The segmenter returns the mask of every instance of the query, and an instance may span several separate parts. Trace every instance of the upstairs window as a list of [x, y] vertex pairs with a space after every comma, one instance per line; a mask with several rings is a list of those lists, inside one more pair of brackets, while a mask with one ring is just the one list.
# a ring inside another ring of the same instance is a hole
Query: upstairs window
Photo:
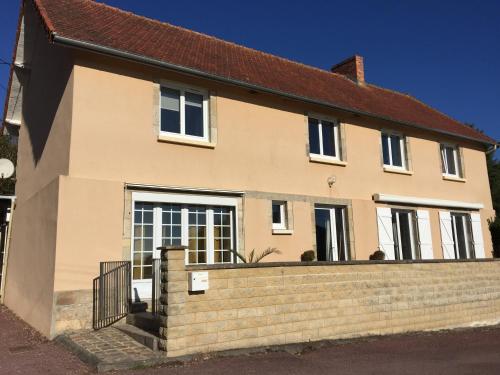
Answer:
[[275, 229], [286, 229], [287, 225], [286, 220], [286, 202], [280, 201], [273, 201], [272, 204], [272, 228]]
[[312, 118], [309, 118], [308, 126], [309, 128], [309, 146], [310, 154], [323, 156], [340, 160], [339, 139], [339, 134], [338, 125], [336, 122]]
[[462, 175], [460, 159], [459, 150], [457, 146], [452, 145], [442, 144], [441, 147], [442, 169], [443, 175], [455, 177], [461, 177]]
[[385, 166], [392, 168], [407, 169], [406, 156], [405, 137], [399, 134], [395, 133], [382, 132], [382, 144], [383, 162]]
[[173, 86], [161, 86], [160, 121], [160, 134], [186, 137], [204, 140], [208, 140], [208, 97], [207, 93], [198, 90]]

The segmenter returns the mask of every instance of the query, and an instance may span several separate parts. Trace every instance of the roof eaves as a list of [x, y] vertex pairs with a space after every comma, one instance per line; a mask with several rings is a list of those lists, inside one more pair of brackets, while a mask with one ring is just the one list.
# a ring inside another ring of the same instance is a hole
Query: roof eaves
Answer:
[[55, 28], [43, 4], [41, 4], [40, 0], [32, 0], [33, 3], [35, 7], [42, 19], [45, 27], [49, 34], [50, 39], [54, 33], [55, 35]]
[[[368, 86], [373, 87], [377, 89], [386, 91], [396, 95], [400, 95], [404, 96], [413, 101], [433, 111], [465, 128], [469, 128], [469, 126], [439, 110], [429, 105], [417, 98], [410, 94], [399, 92], [398, 91], [383, 87], [371, 83], [367, 83]], [[491, 144], [496, 144], [497, 141], [475, 129], [473, 129], [477, 132], [482, 134], [487, 137], [491, 139]]]
[[52, 32], [52, 38], [54, 43], [71, 47], [95, 52], [141, 63], [147, 65], [168, 69], [199, 77], [205, 78], [258, 91], [281, 96], [300, 101], [323, 106], [333, 109], [381, 120], [387, 121], [414, 128], [446, 135], [462, 139], [476, 142], [488, 146], [497, 144], [496, 141], [490, 138], [490, 141], [458, 134], [453, 132], [435, 129], [415, 123], [407, 122], [376, 114], [333, 104], [329, 102], [325, 102], [278, 90], [277, 90], [243, 81], [217, 75], [196, 69], [174, 64], [121, 50], [109, 47], [58, 35], [56, 32]]

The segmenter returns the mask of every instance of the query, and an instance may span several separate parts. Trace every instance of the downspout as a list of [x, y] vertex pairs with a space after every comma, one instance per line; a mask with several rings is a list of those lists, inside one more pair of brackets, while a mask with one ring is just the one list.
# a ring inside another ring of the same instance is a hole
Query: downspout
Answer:
[[488, 155], [495, 152], [497, 149], [499, 144], [497, 143], [493, 145], [488, 149], [487, 149], [485, 153], [487, 154], [485, 155]]

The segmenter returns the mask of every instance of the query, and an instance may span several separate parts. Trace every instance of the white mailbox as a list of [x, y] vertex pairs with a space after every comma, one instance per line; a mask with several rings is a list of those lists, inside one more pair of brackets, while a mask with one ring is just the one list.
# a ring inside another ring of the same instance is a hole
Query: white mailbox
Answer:
[[204, 271], [206, 272], [189, 272], [188, 285], [189, 292], [190, 291], [203, 291], [208, 290], [209, 287], [208, 272]]

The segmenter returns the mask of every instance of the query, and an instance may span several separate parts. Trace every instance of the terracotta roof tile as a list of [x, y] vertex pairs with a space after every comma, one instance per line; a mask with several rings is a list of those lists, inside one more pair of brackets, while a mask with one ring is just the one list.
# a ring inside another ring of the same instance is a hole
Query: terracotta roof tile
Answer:
[[228, 42], [203, 34], [140, 16], [90, 0], [33, 0], [41, 15], [47, 29], [63, 37], [111, 48], [211, 74], [222, 78], [245, 82], [264, 88], [309, 99], [315, 101], [403, 123], [415, 125], [488, 143], [497, 143], [493, 139], [445, 115], [410, 96], [368, 84], [359, 85], [338, 74], [285, 59]]

